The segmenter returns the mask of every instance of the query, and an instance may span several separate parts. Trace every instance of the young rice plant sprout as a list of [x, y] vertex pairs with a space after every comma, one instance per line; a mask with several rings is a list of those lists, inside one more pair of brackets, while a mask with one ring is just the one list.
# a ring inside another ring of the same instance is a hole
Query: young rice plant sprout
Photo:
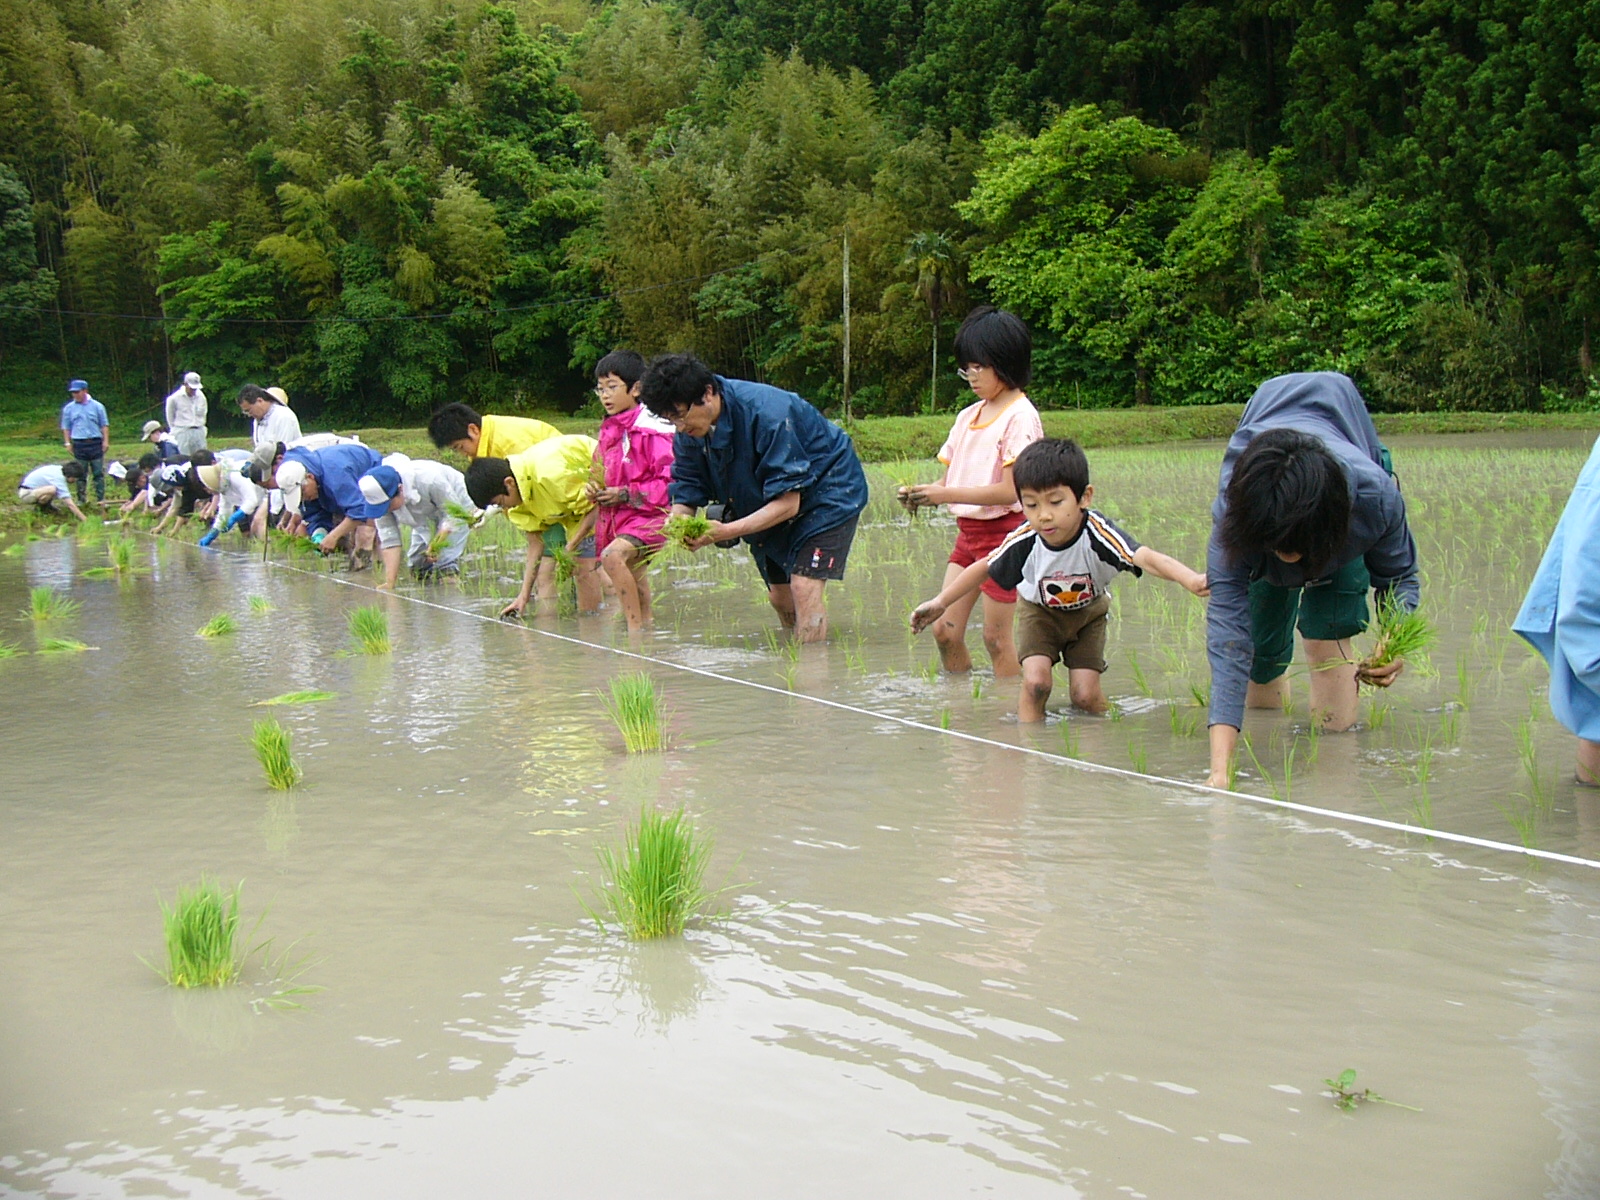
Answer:
[[[697, 832], [684, 809], [665, 815], [645, 806], [637, 823], [626, 830], [621, 848], [601, 847], [596, 853], [607, 882], [601, 894], [602, 907], [630, 938], [641, 940], [680, 935], [688, 921], [715, 895], [704, 890], [704, 878], [711, 850], [710, 840]], [[590, 912], [603, 927], [607, 918]]]
[[1392, 595], [1386, 595], [1377, 602], [1373, 619], [1378, 639], [1363, 665], [1371, 668], [1381, 667], [1400, 659], [1410, 660], [1422, 655], [1436, 639], [1437, 633], [1431, 623], [1420, 612], [1408, 610]]
[[243, 956], [239, 941], [239, 903], [242, 883], [225, 892], [213, 878], [204, 875], [193, 888], [179, 888], [175, 903], [170, 907], [161, 901], [168, 965], [163, 973], [169, 985], [186, 988], [224, 986], [235, 981], [239, 974]]
[[276, 790], [290, 790], [302, 780], [302, 770], [292, 757], [292, 733], [275, 719], [254, 722], [252, 737], [252, 744], [266, 776], [269, 786]]
[[30, 604], [23, 614], [36, 621], [48, 621], [68, 618], [76, 614], [81, 607], [79, 603], [60, 594], [52, 587], [47, 585], [31, 588], [30, 593]]
[[609, 696], [601, 697], [606, 710], [622, 735], [628, 753], [644, 753], [662, 749], [664, 740], [663, 730], [664, 718], [662, 695], [654, 680], [644, 671], [617, 676], [610, 681]]
[[348, 618], [349, 629], [361, 653], [372, 655], [390, 653], [391, 647], [388, 618], [384, 610], [376, 606], [361, 606], [351, 611]]
[[222, 613], [214, 616], [203, 625], [197, 632], [196, 636], [209, 639], [231, 635], [238, 631], [238, 623], [231, 614]]

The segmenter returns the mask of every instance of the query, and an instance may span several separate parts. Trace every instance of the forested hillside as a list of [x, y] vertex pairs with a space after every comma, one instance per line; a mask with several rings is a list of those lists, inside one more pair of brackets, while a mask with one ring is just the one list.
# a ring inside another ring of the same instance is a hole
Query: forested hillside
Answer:
[[225, 397], [245, 379], [282, 382], [306, 409], [366, 420], [413, 420], [448, 398], [573, 407], [590, 364], [611, 345], [696, 349], [719, 369], [794, 387], [830, 409], [841, 403], [841, 275], [849, 237], [854, 411], [904, 414], [955, 399], [949, 339], [967, 305], [986, 298], [1024, 313], [1038, 332], [1036, 397], [1056, 407], [1236, 402], [1264, 375], [1287, 369], [1342, 368], [1386, 409], [1516, 409], [1594, 406], [1592, 329], [1600, 315], [1600, 1], [1055, 0], [707, 0], [480, 4], [442, 0], [0, 0], [0, 392], [53, 397], [68, 372], [91, 374], [99, 393], [147, 401], [189, 368]]

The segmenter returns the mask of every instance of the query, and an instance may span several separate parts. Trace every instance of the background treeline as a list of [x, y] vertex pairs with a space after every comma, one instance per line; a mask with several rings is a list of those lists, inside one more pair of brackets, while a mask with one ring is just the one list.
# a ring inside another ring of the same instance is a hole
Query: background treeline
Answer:
[[1236, 402], [1270, 372], [1333, 367], [1353, 373], [1376, 405], [1398, 410], [1594, 407], [1592, 327], [1600, 313], [1600, 0], [1219, 0], [709, 0], [476, 4], [443, 0], [0, 0], [0, 394], [37, 405], [76, 372], [122, 406], [159, 397], [183, 369], [199, 369], [224, 399], [245, 378], [283, 383], [309, 412], [390, 422], [419, 417], [447, 398], [572, 408], [584, 398], [584, 371], [611, 345], [697, 349], [720, 370], [782, 383], [834, 408], [841, 399], [841, 260], [849, 231], [855, 411], [904, 414], [957, 399], [948, 342], [967, 305], [986, 298], [1022, 311], [1039, 334], [1037, 398], [1057, 407]]

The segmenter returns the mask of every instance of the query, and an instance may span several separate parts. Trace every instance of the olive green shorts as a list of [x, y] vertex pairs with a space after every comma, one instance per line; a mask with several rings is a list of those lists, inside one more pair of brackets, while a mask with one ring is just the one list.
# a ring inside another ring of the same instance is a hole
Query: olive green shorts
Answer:
[[1015, 642], [1019, 661], [1034, 656], [1048, 657], [1052, 663], [1059, 661], [1069, 668], [1104, 672], [1107, 666], [1104, 656], [1108, 621], [1109, 597], [1103, 594], [1087, 606], [1071, 610], [1053, 609], [1022, 599], [1018, 603], [1015, 631]]
[[1371, 581], [1362, 558], [1340, 567], [1331, 577], [1314, 581], [1301, 588], [1282, 587], [1257, 579], [1248, 587], [1254, 657], [1250, 677], [1252, 682], [1265, 685], [1283, 675], [1293, 659], [1295, 628], [1306, 639], [1338, 641], [1348, 639], [1366, 629], [1369, 617], [1367, 597]]

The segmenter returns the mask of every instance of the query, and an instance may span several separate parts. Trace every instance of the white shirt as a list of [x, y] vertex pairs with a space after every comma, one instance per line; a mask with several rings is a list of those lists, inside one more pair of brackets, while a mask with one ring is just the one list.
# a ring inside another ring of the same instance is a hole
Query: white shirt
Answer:
[[252, 423], [252, 443], [256, 448], [281, 442], [287, 446], [301, 438], [302, 434], [300, 423], [296, 414], [284, 404], [274, 402], [265, 417]]
[[166, 418], [169, 431], [187, 427], [200, 428], [206, 425], [208, 406], [203, 389], [197, 389], [191, 394], [186, 387], [181, 386], [166, 398], [165, 405]]
[[263, 498], [263, 491], [241, 474], [237, 465], [227, 460], [220, 460], [224, 466], [221, 474], [217, 513], [213, 523], [216, 528], [223, 528], [236, 508], [252, 514]]
[[48, 464], [30, 471], [21, 481], [20, 488], [30, 490], [48, 486], [55, 487], [59, 495], [64, 496], [69, 495], [69, 489], [63, 470], [59, 464]]
[[465, 508], [476, 516], [479, 511], [467, 492], [463, 473], [445, 464], [432, 460], [414, 460], [403, 454], [396, 453], [384, 457], [383, 464], [392, 467], [400, 476], [405, 503], [394, 514], [401, 523], [415, 528], [431, 530], [448, 523], [453, 526], [459, 523], [448, 514], [447, 503], [452, 502]]

